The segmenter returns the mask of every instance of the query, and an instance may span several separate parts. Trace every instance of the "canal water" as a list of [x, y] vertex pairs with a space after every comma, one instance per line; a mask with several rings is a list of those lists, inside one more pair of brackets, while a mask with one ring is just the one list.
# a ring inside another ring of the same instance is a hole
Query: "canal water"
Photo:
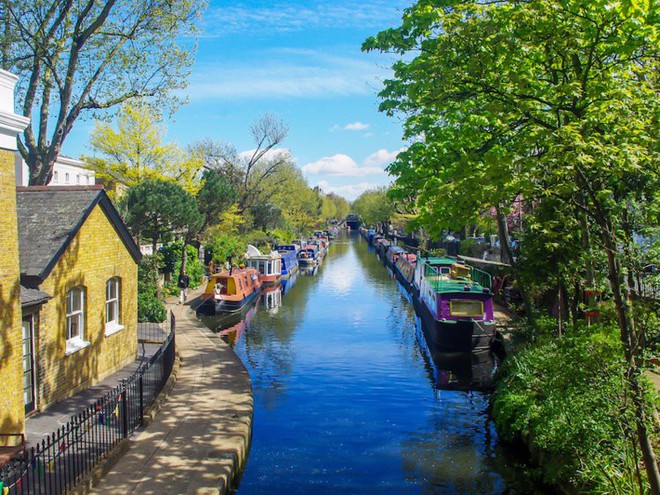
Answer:
[[311, 274], [300, 273], [284, 287], [264, 293], [255, 306], [242, 315], [229, 318], [207, 318], [203, 321], [229, 341], [251, 375], [255, 404], [252, 444], [248, 465], [238, 490], [238, 495], [261, 494], [489, 494], [509, 493], [511, 473], [505, 451], [498, 446], [496, 433], [487, 413], [488, 388], [495, 363], [487, 352], [476, 355], [442, 354], [426, 343], [425, 332], [404, 292], [361, 237], [354, 234], [334, 241], [321, 268]]

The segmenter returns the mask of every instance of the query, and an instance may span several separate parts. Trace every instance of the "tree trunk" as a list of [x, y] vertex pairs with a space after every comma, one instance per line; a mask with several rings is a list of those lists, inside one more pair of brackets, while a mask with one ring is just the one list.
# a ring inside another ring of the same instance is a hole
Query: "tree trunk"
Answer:
[[187, 271], [187, 243], [184, 239], [182, 250], [181, 273], [186, 273]]
[[[579, 214], [582, 239], [582, 245], [583, 249], [586, 254], [586, 260], [585, 264], [586, 274], [586, 281], [587, 289], [595, 290], [595, 275], [593, 265], [593, 261], [590, 254], [590, 236], [587, 221], [586, 213], [583, 212]], [[595, 294], [591, 293], [585, 297], [585, 301], [587, 308], [593, 309], [596, 305], [596, 298]], [[597, 324], [599, 320], [598, 316], [588, 317], [589, 323]]]
[[620, 331], [620, 338], [624, 348], [627, 365], [626, 374], [630, 384], [632, 399], [635, 406], [637, 433], [648, 479], [653, 495], [660, 495], [660, 472], [649, 436], [643, 392], [639, 385], [638, 379], [641, 373], [638, 348], [634, 333], [634, 321], [630, 312], [628, 290], [627, 286], [623, 281], [623, 275], [620, 263], [616, 256], [618, 247], [609, 233], [612, 232], [609, 225], [600, 225], [604, 244], [607, 255], [609, 272], [608, 276], [611, 286], [617, 314]]

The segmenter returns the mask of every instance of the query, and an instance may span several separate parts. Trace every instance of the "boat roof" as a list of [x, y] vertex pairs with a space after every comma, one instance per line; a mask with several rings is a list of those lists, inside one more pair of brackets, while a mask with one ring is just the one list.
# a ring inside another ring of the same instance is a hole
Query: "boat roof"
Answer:
[[462, 262], [456, 259], [447, 257], [422, 257], [421, 259], [423, 262], [432, 266], [440, 265], [444, 265], [463, 264]]
[[395, 245], [391, 245], [389, 248], [390, 251], [395, 252], [405, 252], [405, 250], [400, 246]]

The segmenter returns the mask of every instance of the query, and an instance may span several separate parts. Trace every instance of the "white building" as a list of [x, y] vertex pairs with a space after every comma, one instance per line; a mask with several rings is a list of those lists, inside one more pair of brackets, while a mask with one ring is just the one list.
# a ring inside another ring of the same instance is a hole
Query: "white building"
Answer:
[[[55, 164], [52, 179], [48, 186], [92, 185], [95, 184], [95, 172], [86, 168], [85, 163], [80, 160], [60, 155]], [[29, 181], [29, 173], [27, 165], [18, 152], [16, 155], [16, 186], [27, 186]]]

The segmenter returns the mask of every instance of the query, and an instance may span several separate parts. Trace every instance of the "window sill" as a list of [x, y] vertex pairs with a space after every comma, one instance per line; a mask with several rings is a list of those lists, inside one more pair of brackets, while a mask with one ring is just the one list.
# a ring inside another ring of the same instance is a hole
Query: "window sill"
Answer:
[[70, 339], [72, 340], [67, 340], [66, 345], [65, 356], [73, 354], [81, 350], [90, 345], [90, 342], [79, 339]]
[[104, 333], [105, 337], [108, 337], [124, 329], [124, 326], [115, 322], [111, 322], [110, 324], [106, 325], [105, 331]]

